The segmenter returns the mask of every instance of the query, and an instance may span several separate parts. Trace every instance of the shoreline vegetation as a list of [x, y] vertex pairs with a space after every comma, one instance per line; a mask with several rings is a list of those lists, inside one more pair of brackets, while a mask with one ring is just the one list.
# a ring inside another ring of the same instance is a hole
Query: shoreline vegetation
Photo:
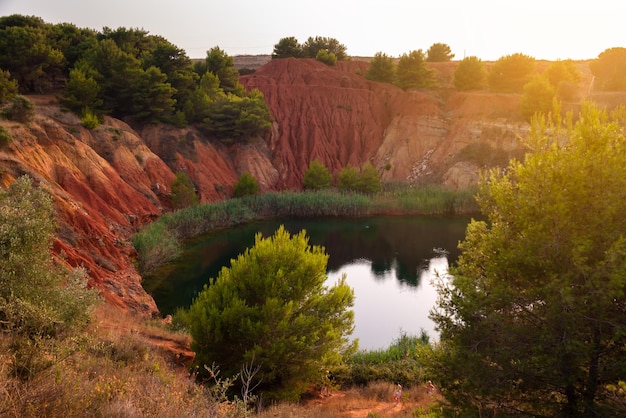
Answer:
[[299, 192], [290, 191], [274, 192], [231, 199], [219, 202], [192, 206], [165, 214], [143, 228], [131, 240], [137, 252], [137, 267], [140, 275], [146, 275], [180, 255], [181, 241], [220, 229], [227, 228], [262, 219], [321, 217], [361, 217], [385, 215], [456, 215], [478, 213], [479, 209], [475, 197], [477, 190], [473, 188], [455, 191], [438, 186], [428, 185], [417, 187], [387, 185], [382, 192], [372, 195], [342, 192], [333, 189]]

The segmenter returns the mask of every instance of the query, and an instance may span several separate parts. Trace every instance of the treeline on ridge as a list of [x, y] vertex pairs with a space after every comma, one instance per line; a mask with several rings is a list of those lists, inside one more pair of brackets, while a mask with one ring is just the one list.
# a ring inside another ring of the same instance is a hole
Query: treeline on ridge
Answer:
[[264, 132], [271, 125], [271, 118], [262, 93], [258, 90], [246, 91], [239, 82], [233, 59], [217, 46], [209, 50], [204, 61], [193, 63], [183, 50], [160, 36], [152, 35], [141, 29], [129, 29], [122, 27], [114, 30], [106, 27], [100, 32], [66, 23], [50, 24], [35, 16], [12, 15], [0, 18], [0, 102], [5, 102], [17, 94], [38, 93], [63, 87], [61, 101], [64, 106], [83, 117], [83, 123], [93, 128], [97, 125], [98, 117], [105, 114], [120, 118], [127, 118], [140, 123], [167, 123], [179, 126], [193, 124], [206, 133], [228, 142], [246, 139]]

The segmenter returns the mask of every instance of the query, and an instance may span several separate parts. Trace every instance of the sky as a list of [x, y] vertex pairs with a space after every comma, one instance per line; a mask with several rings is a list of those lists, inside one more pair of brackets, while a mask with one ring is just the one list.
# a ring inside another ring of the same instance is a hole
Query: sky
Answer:
[[347, 47], [347, 54], [353, 56], [372, 56], [379, 51], [394, 57], [420, 49], [425, 52], [435, 42], [449, 45], [457, 60], [470, 55], [489, 62], [514, 53], [522, 53], [538, 59], [593, 59], [606, 49], [619, 46], [626, 47], [626, 30], [623, 23], [626, 12], [626, 1], [620, 0], [398, 0], [310, 0], [305, 2], [294, 0], [0, 0], [0, 15], [20, 14], [38, 16], [48, 23], [71, 23], [79, 27], [100, 30], [105, 26], [114, 29], [121, 27], [143, 29], [154, 35], [160, 35], [186, 52], [190, 58], [204, 58], [208, 49], [218, 46], [231, 56], [271, 54], [274, 46], [281, 38], [294, 36], [302, 44], [310, 37], [321, 36], [334, 38]]

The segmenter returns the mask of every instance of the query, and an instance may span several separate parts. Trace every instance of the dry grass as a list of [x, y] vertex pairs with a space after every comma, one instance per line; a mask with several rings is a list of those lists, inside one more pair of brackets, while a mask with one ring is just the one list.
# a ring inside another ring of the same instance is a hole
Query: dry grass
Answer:
[[[160, 321], [148, 321], [104, 305], [98, 307], [87, 330], [62, 339], [23, 343], [8, 333], [0, 334], [0, 417], [7, 417], [181, 417], [236, 417], [245, 415], [232, 404], [216, 402], [208, 390], [194, 382], [188, 373], [186, 365], [191, 359], [188, 335], [170, 332]], [[371, 384], [365, 388], [334, 392], [331, 397], [321, 398], [317, 392], [299, 404], [283, 404], [270, 407], [258, 413], [258, 417], [379, 417], [420, 416], [418, 408], [427, 408], [434, 398], [426, 397], [424, 387], [404, 391], [402, 402], [396, 406], [391, 399], [392, 384], [380, 382]], [[14, 372], [19, 364], [21, 373]]]
[[430, 397], [426, 392], [426, 387], [414, 387], [403, 391], [402, 400], [397, 406], [393, 399], [393, 393], [394, 385], [387, 382], [374, 382], [362, 388], [355, 388], [334, 392], [330, 397], [324, 398], [314, 396], [300, 404], [283, 404], [271, 407], [257, 415], [261, 418], [277, 417], [282, 418], [291, 418], [295, 417], [310, 418], [323, 417], [327, 418], [386, 417], [437, 417], [435, 403], [439, 398], [435, 395]]

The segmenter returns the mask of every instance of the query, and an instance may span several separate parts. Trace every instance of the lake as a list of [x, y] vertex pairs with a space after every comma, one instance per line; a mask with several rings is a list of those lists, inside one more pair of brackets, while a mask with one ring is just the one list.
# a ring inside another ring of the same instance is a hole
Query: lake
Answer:
[[349, 284], [355, 291], [355, 331], [352, 337], [358, 338], [360, 349], [375, 349], [386, 348], [403, 333], [417, 336], [423, 328], [434, 341], [438, 336], [428, 315], [436, 301], [437, 293], [432, 283], [437, 274], [445, 274], [449, 265], [455, 262], [459, 254], [457, 244], [464, 236], [470, 217], [401, 216], [403, 217], [335, 218], [260, 221], [204, 235], [185, 242], [182, 256], [145, 278], [144, 287], [153, 297], [160, 311], [165, 314], [172, 313], [179, 307], [188, 307], [209, 278], [215, 278], [223, 266], [229, 266], [231, 260], [253, 245], [255, 233], [261, 232], [264, 237], [271, 236], [281, 224], [292, 234], [305, 229], [312, 245], [323, 245], [329, 255], [327, 285], [332, 285], [345, 273]]

